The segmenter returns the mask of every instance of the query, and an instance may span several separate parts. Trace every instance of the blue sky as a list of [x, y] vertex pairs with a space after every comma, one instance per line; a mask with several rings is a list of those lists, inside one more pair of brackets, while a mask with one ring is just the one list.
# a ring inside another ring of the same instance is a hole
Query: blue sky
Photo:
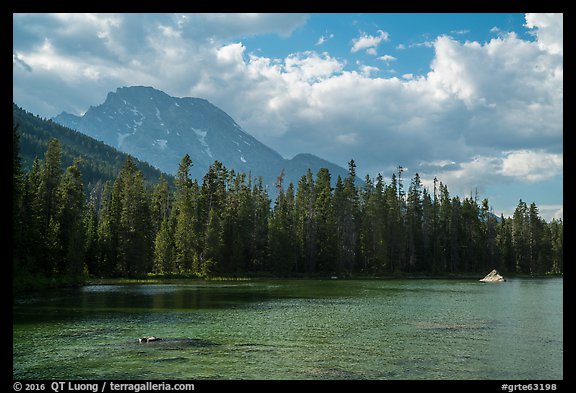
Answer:
[[79, 114], [104, 101], [107, 93], [121, 86], [150, 85], [174, 96], [204, 97], [228, 113], [248, 132], [287, 158], [303, 152], [312, 153], [345, 167], [354, 158], [359, 176], [382, 174], [387, 181], [398, 164], [409, 169], [403, 176], [412, 178], [417, 171], [428, 187], [435, 176], [449, 187], [450, 195], [464, 197], [475, 191], [481, 199], [487, 197], [496, 214], [511, 215], [520, 198], [529, 203], [536, 202], [544, 219], [563, 218], [563, 14], [428, 14], [341, 14], [13, 14], [13, 93], [15, 103], [38, 115], [49, 118], [63, 111]]
[[[352, 70], [357, 66], [356, 62], [377, 67], [381, 70], [375, 74], [382, 77], [399, 76], [407, 73], [424, 74], [428, 72], [434, 53], [433, 40], [440, 35], [449, 35], [459, 40], [486, 42], [506, 32], [515, 31], [528, 40], [533, 40], [525, 26], [525, 14], [509, 14], [503, 13], [481, 14], [444, 13], [438, 14], [423, 13], [399, 14], [401, 13], [379, 14], [310, 14], [305, 23], [288, 37], [272, 34], [242, 37], [243, 44], [252, 52], [270, 57], [283, 58], [289, 54], [311, 50], [320, 52], [325, 51], [338, 58], [345, 59], [348, 63], [347, 69]], [[353, 40], [363, 37], [375, 37], [375, 46], [352, 53]], [[387, 55], [395, 58], [386, 61], [380, 58]], [[385, 32], [386, 39], [377, 41], [382, 35], [380, 31]], [[372, 47], [375, 54], [366, 53]]]

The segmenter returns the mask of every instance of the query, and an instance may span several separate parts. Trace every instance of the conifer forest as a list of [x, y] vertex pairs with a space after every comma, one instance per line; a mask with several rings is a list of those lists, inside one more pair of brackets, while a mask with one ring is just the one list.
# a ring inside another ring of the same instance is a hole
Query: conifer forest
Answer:
[[326, 276], [330, 277], [391, 276], [402, 274], [446, 275], [476, 272], [485, 274], [494, 268], [508, 274], [541, 275], [563, 273], [563, 221], [554, 219], [548, 223], [540, 217], [538, 207], [520, 199], [512, 217], [494, 216], [487, 199], [451, 195], [447, 185], [435, 179], [433, 189], [424, 187], [418, 174], [406, 179], [400, 166], [387, 180], [382, 175], [357, 181], [355, 162], [350, 160], [348, 177], [332, 179], [329, 170], [309, 171], [295, 184], [285, 184], [282, 172], [278, 176], [274, 189], [268, 189], [259, 178], [236, 172], [215, 161], [200, 181], [191, 179], [189, 173], [194, 159], [187, 155], [181, 158], [176, 178], [147, 179], [129, 156], [115, 177], [84, 182], [82, 172], [87, 166], [85, 160], [77, 159], [64, 169], [61, 141], [51, 139], [43, 157], [37, 157], [26, 171], [21, 163], [18, 125], [13, 125], [13, 265], [15, 276], [63, 277], [79, 282], [88, 277], [141, 277], [151, 273], [168, 276], [209, 277], [271, 276], [284, 277]]

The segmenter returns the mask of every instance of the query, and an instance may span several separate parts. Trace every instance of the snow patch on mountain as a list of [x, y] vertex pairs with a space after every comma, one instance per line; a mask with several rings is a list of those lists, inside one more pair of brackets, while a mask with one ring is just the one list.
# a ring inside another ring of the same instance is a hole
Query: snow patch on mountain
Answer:
[[191, 127], [194, 132], [198, 137], [199, 142], [200, 142], [204, 149], [204, 151], [209, 157], [213, 158], [213, 155], [208, 144], [206, 140], [207, 131], [202, 130]]

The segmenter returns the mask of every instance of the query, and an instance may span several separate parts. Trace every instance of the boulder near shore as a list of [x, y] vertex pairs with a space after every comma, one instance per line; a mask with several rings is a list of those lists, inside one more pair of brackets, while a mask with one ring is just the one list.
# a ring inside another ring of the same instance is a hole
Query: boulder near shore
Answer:
[[501, 275], [500, 275], [496, 269], [493, 269], [490, 273], [483, 278], [478, 281], [483, 282], [504, 282], [507, 280]]

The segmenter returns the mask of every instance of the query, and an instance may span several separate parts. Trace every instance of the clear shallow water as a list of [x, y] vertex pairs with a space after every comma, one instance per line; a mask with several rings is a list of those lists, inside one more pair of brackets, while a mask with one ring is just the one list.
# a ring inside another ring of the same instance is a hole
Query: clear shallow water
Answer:
[[[563, 379], [563, 279], [513, 279], [501, 284], [486, 284], [471, 280], [282, 280], [239, 282], [191, 282], [187, 284], [111, 285], [87, 286], [81, 289], [49, 291], [16, 297], [13, 307], [13, 379], [468, 379]], [[136, 339], [145, 335], [163, 337], [162, 341], [140, 345]]]

